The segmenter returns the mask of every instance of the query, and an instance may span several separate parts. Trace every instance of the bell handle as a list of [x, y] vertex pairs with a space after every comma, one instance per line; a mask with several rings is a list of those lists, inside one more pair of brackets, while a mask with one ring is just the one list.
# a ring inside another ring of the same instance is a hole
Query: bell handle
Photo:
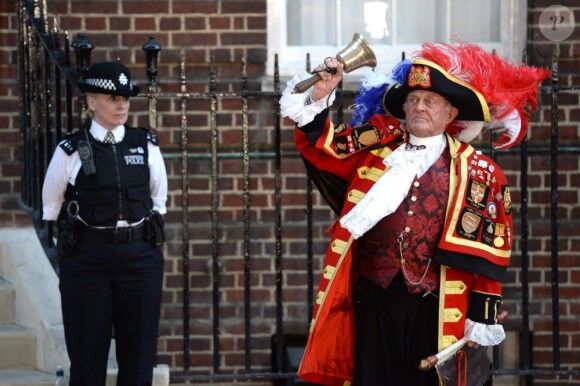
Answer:
[[300, 82], [296, 84], [291, 94], [302, 93], [314, 85], [322, 79], [320, 75], [316, 72], [313, 76]]

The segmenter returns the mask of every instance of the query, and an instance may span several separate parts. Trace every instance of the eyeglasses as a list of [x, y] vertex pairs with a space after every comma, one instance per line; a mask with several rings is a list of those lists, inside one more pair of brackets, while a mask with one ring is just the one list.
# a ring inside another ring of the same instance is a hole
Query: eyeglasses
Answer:
[[443, 104], [447, 102], [444, 98], [433, 95], [427, 95], [421, 98], [422, 97], [411, 95], [407, 97], [405, 104], [406, 104], [408, 108], [416, 108], [421, 100], [425, 106], [430, 109], [434, 108]]

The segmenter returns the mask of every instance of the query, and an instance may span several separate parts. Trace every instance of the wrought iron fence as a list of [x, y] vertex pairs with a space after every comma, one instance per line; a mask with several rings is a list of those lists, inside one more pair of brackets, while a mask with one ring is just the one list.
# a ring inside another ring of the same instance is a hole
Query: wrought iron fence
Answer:
[[[215, 59], [211, 60], [207, 92], [188, 93], [184, 59], [180, 64], [180, 91], [172, 93], [161, 92], [158, 86], [157, 56], [161, 48], [153, 36], [142, 46], [146, 57], [146, 72], [149, 80], [148, 89], [137, 98], [147, 98], [149, 128], [157, 130], [158, 101], [164, 99], [178, 101], [181, 119], [179, 151], [164, 156], [179, 160], [181, 167], [181, 202], [175, 204], [181, 208], [181, 239], [183, 339], [183, 369], [172, 371], [171, 382], [265, 380], [291, 382], [296, 378], [295, 369], [287, 367], [288, 349], [283, 328], [283, 279], [281, 176], [281, 157], [300, 157], [296, 152], [285, 151], [280, 147], [282, 122], [277, 101], [280, 96], [280, 80], [276, 66], [272, 91], [252, 91], [248, 86], [246, 60], [242, 62], [240, 92], [222, 92], [217, 90], [217, 75]], [[68, 133], [83, 122], [86, 107], [75, 91], [75, 80], [89, 68], [92, 45], [87, 36], [82, 34], [71, 44], [68, 35], [60, 32], [57, 27], [50, 28], [45, 7], [37, 1], [19, 0], [18, 17], [20, 22], [18, 55], [21, 111], [22, 201], [32, 214], [39, 234], [50, 258], [55, 259], [52, 226], [41, 222], [41, 190], [44, 174], [54, 147]], [[220, 363], [220, 250], [218, 215], [218, 195], [219, 161], [233, 156], [242, 160], [243, 208], [243, 237], [244, 369], [238, 374], [224, 373]], [[274, 163], [275, 188], [275, 318], [276, 322], [272, 358], [272, 371], [254, 371], [252, 363], [251, 298], [250, 200], [250, 163], [257, 158], [270, 158]], [[521, 254], [522, 306], [521, 323], [522, 355], [520, 368], [506, 369], [494, 364], [494, 375], [516, 375], [532, 380], [538, 376], [579, 376], [579, 368], [562, 368], [560, 358], [559, 328], [558, 235], [558, 154], [560, 150], [558, 142], [558, 95], [562, 92], [578, 92], [579, 86], [560, 87], [558, 76], [558, 59], [554, 53], [552, 85], [541, 89], [550, 96], [552, 105], [550, 154], [551, 166], [551, 274], [553, 337], [553, 367], [549, 369], [532, 368], [529, 296], [528, 205], [528, 161], [530, 157], [527, 140], [523, 141], [519, 148], [521, 171]], [[190, 367], [190, 289], [189, 202], [189, 161], [193, 158], [209, 159], [210, 164], [211, 206], [211, 244], [213, 368], [210, 375], [194, 373]], [[242, 105], [241, 151], [224, 153], [218, 150], [218, 98], [238, 98]], [[253, 98], [267, 98], [271, 101], [274, 131], [274, 143], [271, 151], [258, 151], [251, 149], [249, 139], [249, 101]], [[208, 153], [191, 153], [188, 144], [187, 102], [193, 99], [210, 101], [209, 122], [210, 144]], [[313, 184], [308, 178], [305, 186], [306, 202], [306, 257], [307, 309], [310, 316], [313, 302]], [[76, 55], [76, 66], [71, 63], [71, 47]], [[342, 118], [343, 106], [338, 106], [338, 120]], [[339, 90], [347, 97], [355, 92]], [[578, 147], [566, 150], [578, 153]], [[496, 348], [493, 355], [497, 360], [498, 352]], [[493, 157], [498, 156], [490, 149]]]

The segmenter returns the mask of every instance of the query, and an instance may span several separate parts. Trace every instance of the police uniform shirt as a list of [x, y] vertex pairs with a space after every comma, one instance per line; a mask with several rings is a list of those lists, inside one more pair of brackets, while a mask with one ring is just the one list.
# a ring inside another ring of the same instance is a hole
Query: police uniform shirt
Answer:
[[[42, 191], [43, 207], [43, 220], [51, 221], [56, 220], [61, 208], [66, 190], [68, 184], [75, 185], [76, 178], [82, 166], [81, 160], [77, 150], [70, 156], [58, 145], [47, 170]], [[148, 141], [148, 153], [149, 151], [148, 163], [150, 174], [150, 184], [151, 196], [153, 203], [153, 210], [157, 211], [161, 214], [166, 214], [167, 186], [167, 176], [165, 166], [159, 146], [153, 144]], [[99, 141], [103, 141], [108, 130], [97, 123], [93, 120], [91, 125], [90, 132], [93, 137]], [[125, 128], [122, 124], [112, 130], [115, 137], [115, 143], [121, 142], [125, 134]], [[124, 221], [119, 221], [118, 226], [124, 226], [131, 225]]]

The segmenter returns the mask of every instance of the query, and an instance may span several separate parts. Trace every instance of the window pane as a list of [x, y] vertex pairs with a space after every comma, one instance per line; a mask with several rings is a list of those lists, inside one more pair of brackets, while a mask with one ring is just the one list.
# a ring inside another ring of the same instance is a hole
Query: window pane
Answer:
[[340, 17], [341, 22], [340, 25], [340, 40], [339, 45], [344, 45], [351, 41], [350, 40], [355, 32], [364, 33], [363, 8], [362, 1], [352, 1], [348, 2], [342, 2], [342, 11]]
[[493, 43], [500, 41], [501, 2], [497, 0], [466, 0], [449, 2], [449, 0], [313, 0], [286, 0], [287, 46], [321, 45], [343, 47], [349, 43], [354, 33], [359, 32], [373, 45], [414, 45], [429, 41], [446, 41], [454, 37], [470, 42]]
[[291, 46], [308, 45], [336, 45], [336, 30], [335, 26], [336, 4], [335, 0], [291, 0], [286, 2], [287, 6], [287, 45]]
[[396, 40], [396, 44], [415, 44], [427, 41], [438, 41], [437, 30], [438, 19], [443, 11], [440, 1], [406, 0], [404, 1], [398, 1], [396, 5], [396, 21], [397, 25]]
[[478, 1], [468, 1], [455, 3], [451, 10], [451, 35], [465, 41], [474, 42], [500, 42], [500, 1], [494, 0], [480, 0]]
[[354, 34], [358, 32], [368, 40], [371, 45], [384, 44], [390, 44], [390, 25], [388, 25], [390, 7], [387, 0], [376, 1], [350, 0], [352, 1], [342, 1], [341, 24], [341, 46], [348, 44], [351, 40]]

